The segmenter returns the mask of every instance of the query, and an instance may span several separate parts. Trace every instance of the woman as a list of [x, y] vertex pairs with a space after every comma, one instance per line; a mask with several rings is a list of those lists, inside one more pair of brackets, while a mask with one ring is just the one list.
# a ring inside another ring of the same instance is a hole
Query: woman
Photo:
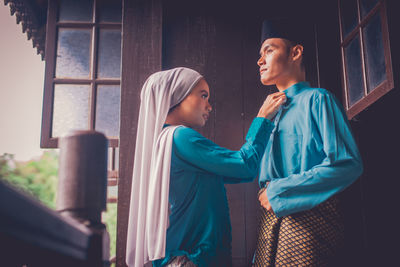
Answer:
[[210, 93], [208, 86], [203, 77], [195, 71], [187, 68], [177, 68], [155, 73], [148, 78], [142, 89], [137, 134], [128, 230], [127, 255], [127, 265], [140, 267], [152, 260], [154, 266], [229, 266], [231, 261], [231, 231], [228, 204], [223, 182], [250, 182], [257, 174], [260, 159], [264, 152], [267, 140], [273, 126], [270, 120], [276, 113], [280, 105], [286, 101], [284, 93], [277, 93], [268, 96], [250, 127], [245, 143], [239, 151], [232, 151], [218, 146], [198, 133], [193, 129], [203, 127], [212, 109], [208, 101]]

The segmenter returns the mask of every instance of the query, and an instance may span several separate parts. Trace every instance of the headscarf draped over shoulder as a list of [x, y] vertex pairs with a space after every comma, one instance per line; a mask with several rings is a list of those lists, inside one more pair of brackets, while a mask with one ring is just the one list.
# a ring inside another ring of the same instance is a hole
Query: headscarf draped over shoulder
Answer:
[[128, 266], [142, 267], [147, 262], [165, 257], [166, 235], [168, 224], [168, 211], [169, 205], [168, 201], [172, 144], [174, 131], [178, 126], [163, 127], [169, 111], [173, 107], [179, 104], [190, 92], [203, 77], [197, 72], [188, 68], [181, 67], [158, 72], [153, 74], [146, 80], [141, 92], [141, 100], [137, 131], [130, 205], [127, 242], [126, 261]]

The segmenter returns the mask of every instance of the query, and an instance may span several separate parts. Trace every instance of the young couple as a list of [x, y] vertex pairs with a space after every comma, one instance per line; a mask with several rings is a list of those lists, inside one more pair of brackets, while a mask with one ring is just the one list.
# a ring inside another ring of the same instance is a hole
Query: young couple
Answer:
[[199, 134], [195, 129], [205, 125], [212, 108], [209, 102], [210, 90], [206, 81], [198, 72], [187, 68], [177, 68], [155, 73], [148, 78], [142, 89], [133, 174], [126, 259], [128, 266], [141, 267], [151, 261], [154, 266], [231, 266], [231, 230], [228, 204], [224, 184], [231, 183], [250, 182], [259, 175], [261, 218], [258, 233], [257, 246], [252, 264], [256, 266], [324, 266], [330, 263], [343, 239], [343, 225], [336, 195], [354, 181], [362, 173], [362, 163], [345, 114], [335, 97], [325, 89], [313, 88], [306, 82], [303, 60], [303, 46], [281, 22], [265, 21], [263, 27], [263, 41], [258, 62], [263, 85], [276, 85], [279, 91], [266, 98], [248, 131], [246, 141], [239, 151], [232, 151], [221, 147]]

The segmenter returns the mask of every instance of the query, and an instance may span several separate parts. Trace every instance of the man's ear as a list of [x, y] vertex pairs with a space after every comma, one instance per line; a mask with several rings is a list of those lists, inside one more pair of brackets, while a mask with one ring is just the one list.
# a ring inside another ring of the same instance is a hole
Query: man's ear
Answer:
[[292, 49], [292, 57], [293, 61], [295, 61], [301, 58], [303, 54], [303, 51], [304, 47], [302, 45], [299, 44], [295, 45]]

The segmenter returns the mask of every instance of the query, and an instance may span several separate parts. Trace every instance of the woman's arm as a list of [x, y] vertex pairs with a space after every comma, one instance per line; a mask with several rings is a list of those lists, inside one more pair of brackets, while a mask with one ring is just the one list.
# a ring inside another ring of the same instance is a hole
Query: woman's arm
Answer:
[[257, 176], [260, 161], [263, 154], [270, 134], [273, 128], [273, 124], [267, 119], [258, 117], [253, 120], [246, 137], [246, 141], [238, 151], [233, 151], [219, 146], [203, 136], [193, 129], [185, 127], [180, 127], [174, 131], [174, 149], [177, 156], [182, 160], [204, 171], [214, 173], [228, 178], [229, 182], [251, 181]]

